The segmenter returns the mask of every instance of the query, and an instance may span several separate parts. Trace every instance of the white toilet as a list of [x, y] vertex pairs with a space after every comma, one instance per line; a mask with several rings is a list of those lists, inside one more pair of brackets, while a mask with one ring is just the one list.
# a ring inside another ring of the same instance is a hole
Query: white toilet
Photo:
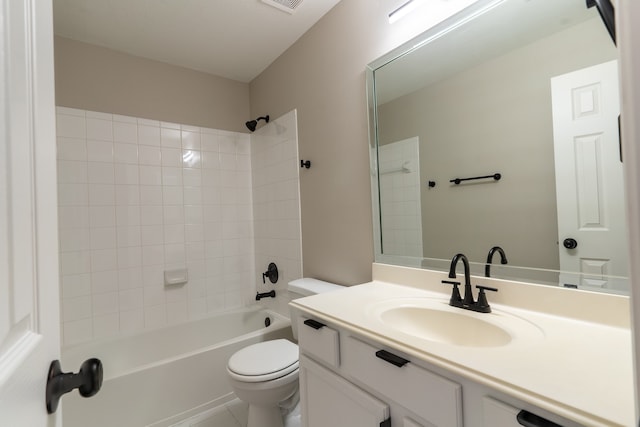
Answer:
[[[231, 386], [239, 399], [249, 404], [248, 427], [283, 427], [283, 408], [291, 409], [297, 404], [298, 396], [298, 346], [294, 343], [285, 339], [279, 339], [253, 344], [238, 351], [229, 358], [227, 369]], [[314, 279], [305, 278], [292, 281], [287, 285], [293, 299], [325, 292], [342, 289], [342, 286]], [[291, 310], [291, 320], [294, 337], [297, 341], [297, 329], [296, 325], [297, 313]]]

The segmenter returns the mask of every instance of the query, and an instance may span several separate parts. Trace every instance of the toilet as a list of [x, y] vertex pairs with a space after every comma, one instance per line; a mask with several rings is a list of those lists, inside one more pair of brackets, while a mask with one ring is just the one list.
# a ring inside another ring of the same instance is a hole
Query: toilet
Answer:
[[[227, 369], [230, 383], [237, 397], [249, 405], [248, 423], [246, 427], [283, 427], [283, 412], [296, 406], [298, 399], [298, 362], [299, 354], [297, 344], [285, 339], [278, 339], [258, 343], [248, 346], [236, 352], [229, 358]], [[328, 292], [345, 288], [339, 285], [309, 278], [303, 278], [290, 281], [287, 287], [292, 299]], [[293, 335], [297, 341], [297, 313], [291, 310], [291, 319]]]

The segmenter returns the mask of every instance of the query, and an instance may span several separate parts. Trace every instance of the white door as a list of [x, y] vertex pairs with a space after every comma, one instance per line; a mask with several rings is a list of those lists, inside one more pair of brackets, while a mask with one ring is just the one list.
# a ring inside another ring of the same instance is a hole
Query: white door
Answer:
[[618, 117], [620, 109], [619, 100], [617, 61], [612, 61], [556, 77], [551, 79], [558, 221], [560, 270], [584, 273], [578, 284], [575, 277], [565, 277], [563, 281], [584, 287], [608, 288], [613, 289], [624, 286], [624, 279], [614, 279], [607, 276], [628, 276], [628, 270], [623, 171], [620, 159]]
[[39, 427], [60, 425], [59, 415], [47, 415], [45, 403], [45, 382], [51, 360], [59, 358], [59, 314], [57, 236], [56, 167], [53, 63], [52, 4], [50, 0], [0, 0], [0, 297], [0, 426]]

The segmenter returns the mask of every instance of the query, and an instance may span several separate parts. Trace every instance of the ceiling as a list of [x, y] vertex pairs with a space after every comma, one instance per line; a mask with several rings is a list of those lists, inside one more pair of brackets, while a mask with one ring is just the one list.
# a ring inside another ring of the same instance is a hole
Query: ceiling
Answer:
[[185, 67], [243, 82], [249, 82], [257, 76], [341, 0], [279, 0], [280, 3], [292, 4], [299, 3], [292, 14], [282, 11], [259, 0], [53, 0], [55, 35], [105, 47], [130, 54]]

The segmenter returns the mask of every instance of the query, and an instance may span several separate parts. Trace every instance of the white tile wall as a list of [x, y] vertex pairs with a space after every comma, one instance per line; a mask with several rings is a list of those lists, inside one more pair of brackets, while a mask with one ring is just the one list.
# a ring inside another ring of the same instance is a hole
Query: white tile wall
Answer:
[[[60, 253], [63, 342], [67, 345], [173, 323], [254, 302], [255, 284], [254, 237], [250, 135], [131, 117], [57, 107]], [[190, 281], [184, 286], [166, 288], [163, 283], [163, 270], [187, 267]], [[292, 269], [285, 262], [284, 271]]]
[[382, 232], [385, 237], [382, 250], [384, 254], [410, 256], [422, 258], [423, 254], [420, 183], [419, 155], [419, 140], [417, 136], [385, 145], [379, 148], [378, 154], [380, 171]]
[[[299, 174], [304, 172], [299, 165], [296, 109], [257, 130], [251, 137], [251, 162], [253, 185], [253, 209], [255, 225], [255, 249], [257, 288], [259, 292], [266, 292], [276, 288], [277, 297], [275, 301], [268, 297], [260, 302], [288, 316], [289, 311], [287, 304], [289, 300], [286, 290], [288, 281], [302, 277], [302, 261], [299, 192]], [[266, 271], [270, 262], [275, 262], [278, 267], [280, 277], [276, 284], [262, 283], [262, 273]], [[227, 144], [227, 139], [220, 139], [221, 144]]]

